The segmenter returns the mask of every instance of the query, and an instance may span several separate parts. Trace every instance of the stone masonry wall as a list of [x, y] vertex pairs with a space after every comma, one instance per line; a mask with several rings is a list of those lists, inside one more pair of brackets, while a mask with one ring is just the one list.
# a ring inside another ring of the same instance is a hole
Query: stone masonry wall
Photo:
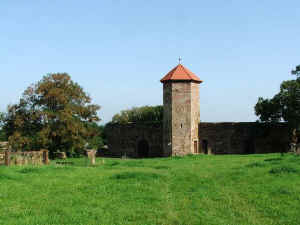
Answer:
[[168, 82], [163, 84], [163, 95], [164, 115], [165, 115], [163, 118], [163, 154], [164, 156], [168, 156], [172, 155], [172, 145], [171, 147], [172, 139], [172, 83]]
[[192, 130], [191, 124], [192, 120], [191, 116], [191, 82], [172, 82], [172, 141], [172, 155], [183, 155], [191, 153], [191, 138], [192, 140], [191, 133], [191, 128]]
[[197, 83], [189, 82], [168, 82], [164, 84], [164, 126], [163, 136], [164, 156], [177, 155], [184, 155], [193, 153], [198, 151], [198, 125], [200, 117], [199, 106], [199, 86]]
[[[287, 150], [290, 142], [288, 129], [286, 123], [278, 123], [274, 125], [259, 124], [254, 122], [236, 123], [199, 123], [199, 153], [226, 154], [243, 154], [279, 152]], [[125, 155], [129, 157], [138, 157], [138, 149], [139, 143], [145, 139], [149, 146], [149, 157], [157, 157], [166, 156], [163, 152], [163, 127], [162, 123], [157, 123], [155, 124], [129, 124], [125, 125], [111, 124], [106, 127], [106, 131], [108, 142], [110, 156], [120, 157]], [[207, 152], [205, 152], [205, 142], [207, 146]]]
[[146, 142], [149, 148], [148, 157], [160, 157], [164, 156], [162, 146], [163, 142], [162, 138], [163, 136], [162, 127], [162, 123], [143, 123], [139, 124], [134, 123], [130, 124], [123, 125], [119, 124], [110, 124], [106, 126], [105, 132], [107, 136], [108, 145], [109, 149], [109, 155], [115, 157], [120, 157], [124, 156], [136, 158], [139, 157], [139, 150], [144, 150], [139, 148], [139, 144], [142, 142]]
[[238, 123], [199, 123], [199, 140], [201, 148], [201, 152], [206, 153], [206, 152], [214, 154], [240, 154], [263, 153], [279, 152], [287, 150], [289, 147], [289, 133], [287, 124], [283, 123], [279, 123], [271, 125], [252, 122], [242, 122]]
[[197, 83], [192, 82], [191, 85], [191, 120], [192, 118], [191, 125], [191, 133], [192, 137], [191, 141], [192, 145], [192, 153], [199, 153], [199, 132], [200, 112], [200, 107], [199, 84]]

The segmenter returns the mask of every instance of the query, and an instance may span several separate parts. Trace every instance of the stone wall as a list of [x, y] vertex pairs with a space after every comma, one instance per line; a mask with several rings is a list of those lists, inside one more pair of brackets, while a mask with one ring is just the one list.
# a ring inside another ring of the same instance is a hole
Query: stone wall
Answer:
[[137, 124], [134, 123], [130, 124], [123, 125], [117, 124], [108, 124], [105, 129], [107, 137], [109, 152], [108, 156], [119, 157], [131, 157], [135, 158], [140, 157], [159, 157], [163, 156], [162, 138], [163, 136], [162, 127], [162, 123], [145, 123]]
[[280, 152], [285, 151], [289, 148], [289, 133], [287, 124], [283, 123], [272, 124], [274, 125], [251, 122], [240, 122], [238, 123], [200, 123], [199, 128], [199, 141], [201, 148], [201, 152], [205, 153], [220, 154], [241, 154], [264, 153]]
[[9, 149], [9, 145], [8, 142], [0, 142], [0, 152], [1, 152], [5, 151]]
[[48, 155], [48, 151], [46, 150], [40, 150], [42, 151], [37, 151], [19, 152], [15, 152], [5, 151], [4, 156], [4, 163], [2, 160], [1, 164], [5, 164], [6, 166], [17, 165], [26, 165], [28, 164], [33, 165], [37, 165], [48, 164], [49, 162]]
[[[206, 154], [243, 154], [279, 152], [288, 150], [290, 141], [289, 138], [289, 132], [286, 123], [278, 123], [273, 125], [261, 124], [253, 122], [229, 123], [202, 123], [199, 124], [199, 152]], [[117, 124], [111, 124], [107, 126], [105, 131], [107, 135], [109, 151], [108, 150], [110, 156], [120, 157], [124, 156], [133, 157], [157, 157], [166, 156], [163, 152], [163, 134], [162, 123], [136, 124], [132, 123], [132, 124], [121, 125]], [[148, 154], [144, 155], [139, 154], [139, 150], [146, 148], [145, 144], [148, 144]]]
[[164, 111], [163, 116], [163, 154], [164, 156], [168, 156], [172, 155], [172, 148], [171, 144], [172, 140], [172, 84], [171, 82], [167, 82], [163, 84], [163, 102], [164, 108], [163, 106]]

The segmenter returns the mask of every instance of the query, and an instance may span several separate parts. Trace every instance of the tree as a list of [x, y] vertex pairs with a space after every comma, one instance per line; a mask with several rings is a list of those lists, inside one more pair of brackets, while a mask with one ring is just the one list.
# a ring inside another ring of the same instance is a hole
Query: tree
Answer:
[[259, 115], [259, 120], [263, 122], [276, 122], [283, 121], [288, 122], [291, 129], [298, 128], [300, 121], [300, 66], [297, 66], [295, 70], [292, 71], [292, 74], [297, 76], [297, 79], [293, 80], [283, 81], [280, 87], [280, 92], [271, 99], [265, 99], [260, 97], [255, 107], [255, 112], [258, 117]]
[[4, 122], [5, 116], [5, 114], [1, 112], [0, 113], [0, 141], [6, 141], [6, 135], [4, 130], [3, 129]]
[[133, 107], [132, 109], [126, 110], [121, 111], [120, 113], [113, 116], [112, 121], [114, 123], [118, 123], [125, 124], [131, 122], [161, 122], [163, 119], [163, 106], [159, 105], [157, 106], [151, 106]]
[[0, 128], [4, 127], [3, 126], [5, 116], [3, 115], [6, 115], [2, 112], [0, 112]]
[[292, 70], [291, 72], [292, 74], [297, 76], [298, 79], [300, 75], [300, 65], [299, 65], [297, 66], [296, 66], [295, 70]]
[[8, 111], [6, 115], [4, 129], [9, 137], [9, 141], [13, 149], [18, 150], [38, 150], [42, 148], [48, 149], [51, 153], [58, 151], [72, 152], [77, 151], [83, 148], [87, 141], [92, 135], [94, 131], [89, 124], [100, 120], [96, 113], [100, 109], [99, 105], [91, 104], [91, 98], [84, 92], [83, 88], [76, 83], [72, 81], [70, 76], [66, 73], [56, 73], [46, 75], [38, 82], [28, 87], [23, 94], [18, 104], [12, 105], [8, 107]]
[[98, 125], [97, 123], [93, 122], [94, 123], [89, 123], [88, 126], [90, 126], [91, 129], [90, 130], [92, 131], [90, 137], [89, 135], [88, 144], [87, 148], [89, 149], [93, 149], [98, 150], [102, 147], [107, 144], [106, 139], [105, 133], [104, 130], [104, 126], [102, 125]]

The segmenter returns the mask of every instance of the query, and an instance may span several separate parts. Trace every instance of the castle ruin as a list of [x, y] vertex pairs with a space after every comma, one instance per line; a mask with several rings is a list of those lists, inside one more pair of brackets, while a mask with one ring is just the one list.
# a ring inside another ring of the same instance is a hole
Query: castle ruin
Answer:
[[179, 63], [179, 64], [160, 80], [163, 85], [163, 95], [164, 117], [162, 123], [145, 123], [113, 124], [107, 125], [106, 131], [109, 149], [109, 155], [119, 157], [124, 155], [137, 158], [154, 157], [183, 156], [189, 154], [242, 154], [263, 153], [282, 152], [289, 148], [288, 128], [286, 123], [268, 124], [254, 122], [222, 123], [200, 123], [200, 113], [199, 86], [202, 82], [194, 73]]

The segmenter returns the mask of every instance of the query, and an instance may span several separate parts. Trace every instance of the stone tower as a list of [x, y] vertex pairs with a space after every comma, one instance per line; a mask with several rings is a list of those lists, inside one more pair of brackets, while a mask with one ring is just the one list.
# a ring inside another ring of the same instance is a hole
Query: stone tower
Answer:
[[179, 63], [176, 67], [171, 70], [168, 74], [164, 76], [161, 80], [163, 84], [163, 98], [164, 110], [163, 133], [163, 155], [166, 156], [184, 155], [189, 154], [199, 153], [198, 132], [198, 128], [200, 120], [199, 90], [199, 84], [202, 82], [196, 75]]

